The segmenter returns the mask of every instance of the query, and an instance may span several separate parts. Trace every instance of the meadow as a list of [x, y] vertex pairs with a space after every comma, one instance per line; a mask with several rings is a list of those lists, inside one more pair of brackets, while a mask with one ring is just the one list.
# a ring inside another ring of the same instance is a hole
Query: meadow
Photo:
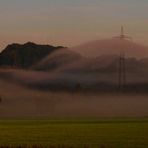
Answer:
[[99, 120], [0, 120], [0, 145], [7, 146], [17, 146], [21, 145], [28, 146], [34, 145], [42, 147], [48, 147], [53, 146], [51, 147], [82, 148], [86, 147], [91, 148], [148, 148], [148, 119], [109, 119], [107, 120], [101, 119]]

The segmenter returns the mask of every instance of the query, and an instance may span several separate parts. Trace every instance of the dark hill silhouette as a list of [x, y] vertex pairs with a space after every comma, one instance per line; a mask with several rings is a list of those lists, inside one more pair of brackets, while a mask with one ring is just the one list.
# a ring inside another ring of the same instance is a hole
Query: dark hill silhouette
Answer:
[[28, 68], [39, 61], [44, 58], [49, 54], [59, 49], [63, 48], [65, 48], [61, 46], [53, 47], [55, 46], [45, 45], [38, 45], [34, 43], [30, 42], [24, 44], [23, 45], [19, 44], [12, 44], [7, 46], [0, 54], [0, 66], [18, 68]]

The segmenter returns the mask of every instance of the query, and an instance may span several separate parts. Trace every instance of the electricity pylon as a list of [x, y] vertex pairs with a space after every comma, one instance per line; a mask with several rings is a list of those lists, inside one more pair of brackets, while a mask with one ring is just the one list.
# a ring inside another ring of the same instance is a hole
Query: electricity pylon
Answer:
[[[126, 84], [126, 60], [124, 51], [120, 51], [119, 58], [118, 73], [118, 86], [119, 90], [123, 90], [125, 88]], [[132, 40], [132, 38], [126, 35], [125, 35], [124, 31], [124, 27], [122, 26], [121, 25], [121, 30], [120, 35], [115, 37], [116, 38], [123, 40]]]
[[125, 39], [129, 40], [131, 40], [133, 39], [129, 36], [125, 35], [124, 31], [124, 27], [122, 26], [121, 25], [121, 30], [120, 34], [121, 35], [114, 37], [122, 40], [127, 40]]

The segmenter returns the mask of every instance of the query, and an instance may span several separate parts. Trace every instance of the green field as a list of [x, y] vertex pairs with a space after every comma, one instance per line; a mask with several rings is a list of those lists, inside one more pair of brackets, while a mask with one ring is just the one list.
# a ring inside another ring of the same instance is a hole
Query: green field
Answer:
[[70, 146], [78, 148], [78, 147], [82, 148], [86, 146], [92, 148], [97, 148], [101, 147], [110, 148], [148, 148], [148, 119], [130, 120], [117, 120], [93, 120], [95, 121], [89, 120], [79, 120], [75, 121], [57, 120], [52, 121], [50, 120], [3, 120], [0, 121], [0, 145], [9, 145], [13, 146], [22, 145], [31, 145], [35, 144], [44, 146], [61, 146], [70, 147]]

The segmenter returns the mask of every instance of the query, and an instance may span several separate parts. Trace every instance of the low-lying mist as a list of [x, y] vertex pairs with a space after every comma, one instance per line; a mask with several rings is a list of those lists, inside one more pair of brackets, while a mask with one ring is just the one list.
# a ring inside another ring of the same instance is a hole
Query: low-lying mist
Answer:
[[148, 102], [147, 95], [142, 94], [136, 95], [138, 94], [129, 94], [103, 93], [99, 94], [91, 93], [87, 94], [83, 93], [61, 92], [55, 92], [31, 90], [12, 83], [11, 84], [0, 79], [0, 93], [1, 97], [0, 108], [0, 118], [6, 118], [25, 119], [32, 118], [36, 119], [40, 118], [49, 119], [63, 119], [72, 118], [70, 119], [79, 118], [101, 118], [105, 117], [109, 118], [114, 117], [146, 117], [148, 114]]
[[[94, 41], [78, 47], [69, 49], [67, 48], [53, 50], [50, 54], [44, 55], [46, 57], [36, 62], [32, 65], [28, 59], [32, 58], [33, 51], [25, 57], [28, 68], [24, 68], [24, 61], [20, 61], [15, 58], [14, 54], [10, 54], [13, 62], [7, 63], [7, 53], [2, 61], [0, 72], [0, 117], [4, 118], [80, 118], [117, 117], [144, 117], [148, 115], [148, 101], [147, 97], [148, 93], [148, 57], [147, 47], [139, 45], [128, 40], [111, 39], [107, 40]], [[124, 78], [124, 91], [119, 93], [119, 76], [124, 73], [126, 80]], [[118, 55], [124, 52], [126, 53], [124, 60], [124, 71], [121, 72], [121, 57]], [[25, 48], [30, 49], [29, 47], [37, 47], [39, 46], [28, 42], [25, 46]], [[20, 59], [20, 55], [24, 58], [24, 54], [19, 54], [20, 48], [17, 49], [19, 50], [14, 52], [18, 54], [18, 59]], [[27, 50], [23, 48], [25, 54]], [[81, 54], [75, 52], [79, 51]]]

